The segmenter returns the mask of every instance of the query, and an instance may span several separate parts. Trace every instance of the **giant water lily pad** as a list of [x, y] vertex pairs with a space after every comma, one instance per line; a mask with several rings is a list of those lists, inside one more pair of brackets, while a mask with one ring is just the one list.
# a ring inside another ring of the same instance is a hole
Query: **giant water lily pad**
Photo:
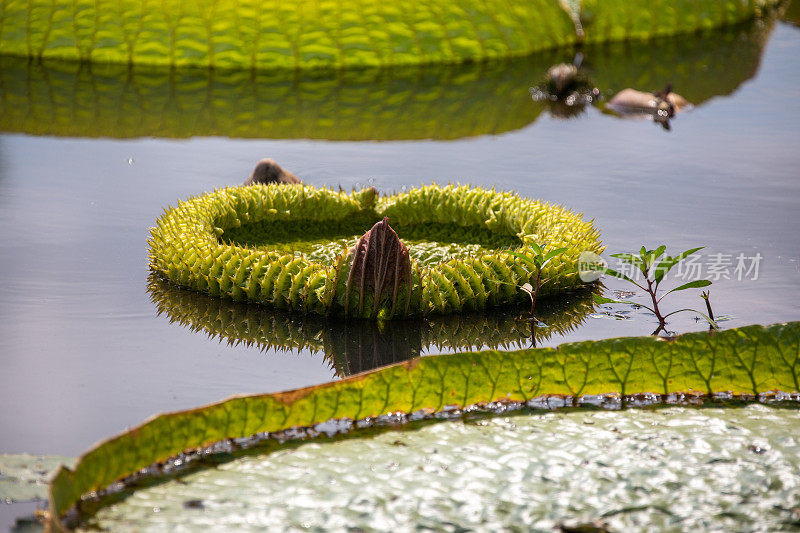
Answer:
[[257, 4], [235, 0], [201, 0], [187, 4], [178, 0], [145, 0], [138, 2], [57, 0], [36, 4], [7, 0], [1, 0], [2, 28], [0, 35], [0, 54], [112, 63], [256, 69], [260, 68], [307, 69], [457, 62], [501, 57], [520, 56], [585, 40], [589, 42], [643, 38], [702, 30], [739, 22], [759, 15], [766, 7], [777, 4], [777, 0], [605, 0], [564, 1], [554, 0], [507, 0], [501, 3], [413, 0], [403, 4], [389, 4], [375, 0], [328, 2], [266, 0]]
[[655, 530], [705, 531], [710, 530], [794, 530], [800, 518], [800, 442], [792, 436], [800, 433], [800, 409], [751, 405], [737, 408], [706, 408], [674, 407], [644, 410], [602, 411], [581, 409], [473, 418], [346, 439], [319, 438], [300, 446], [247, 455], [136, 491], [121, 502], [103, 508], [85, 523], [85, 528], [163, 530], [178, 527], [184, 530], [226, 529], [337, 530], [344, 528], [387, 531], [432, 530], [557, 530], [559, 526], [595, 525], [612, 531]]
[[[461, 186], [428, 186], [389, 196], [380, 196], [371, 188], [349, 194], [313, 187], [273, 185], [229, 188], [191, 199], [165, 212], [151, 232], [150, 247], [151, 268], [176, 284], [225, 298], [263, 304], [275, 308], [322, 315], [381, 319], [482, 310], [524, 300], [525, 296], [516, 287], [530, 281], [532, 276], [508, 250], [532, 255], [525, 243], [534, 242], [554, 248], [567, 248], [544, 268], [542, 275], [549, 279], [540, 294], [544, 296], [584, 286], [576, 271], [581, 251], [603, 252], [595, 227], [567, 209], [504, 192]], [[367, 244], [384, 239], [364, 239], [383, 224], [381, 219], [395, 227], [380, 232], [403, 240], [394, 260], [395, 247], [375, 255]], [[381, 273], [380, 290], [372, 277], [388, 264], [393, 273]], [[364, 253], [371, 257], [364, 268]]]
[[644, 392], [651, 402], [674, 401], [684, 396], [712, 398], [720, 395], [753, 400], [774, 398], [797, 399], [800, 392], [800, 322], [768, 326], [751, 326], [720, 332], [686, 334], [670, 341], [654, 337], [612, 339], [566, 344], [557, 349], [545, 348], [508, 352], [489, 351], [424, 357], [315, 387], [264, 395], [235, 397], [203, 408], [161, 415], [95, 447], [79, 458], [73, 469], [60, 469], [51, 482], [50, 503], [54, 518], [59, 519], [89, 492], [97, 491], [122, 478], [140, 472], [160, 472], [160, 466], [148, 471], [150, 465], [211, 445], [233, 439], [268, 438], [275, 432], [283, 438], [307, 434], [296, 428], [356, 427], [386, 414], [390, 423], [400, 423], [443, 411], [493, 403], [502, 406], [541, 405], [542, 399], [555, 397], [559, 403], [581, 400], [593, 395], [615, 393], [617, 398], [636, 400]]
[[62, 465], [69, 465], [74, 461], [68, 458], [56, 456], [38, 456], [27, 454], [0, 454], [0, 506], [4, 503], [21, 502], [36, 500], [47, 500], [47, 483], [52, 472]]

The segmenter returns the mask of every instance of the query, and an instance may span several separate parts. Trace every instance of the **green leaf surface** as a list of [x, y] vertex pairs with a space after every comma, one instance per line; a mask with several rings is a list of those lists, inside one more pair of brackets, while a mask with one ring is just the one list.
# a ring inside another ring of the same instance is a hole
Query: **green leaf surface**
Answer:
[[557, 0], [509, 0], [504, 2], [412, 0], [400, 3], [375, 0], [301, 0], [290, 2], [278, 0], [198, 0], [187, 2], [180, 0], [57, 0], [42, 2], [0, 1], [0, 54], [63, 59], [86, 62], [257, 69], [310, 69], [444, 63], [524, 55], [536, 51], [574, 43], [577, 39], [573, 22]]
[[700, 288], [708, 286], [713, 283], [709, 280], [695, 280], [690, 282], [689, 282], [670, 290], [667, 294], [674, 292], [680, 291], [693, 288]]
[[[522, 260], [526, 264], [534, 268], [541, 267], [541, 261], [536, 261], [539, 259], [538, 255], [532, 256], [534, 257], [529, 257], [525, 255], [518, 252], [512, 251], [508, 251], [507, 253], [518, 259]], [[535, 249], [533, 253], [536, 253]]]
[[585, 266], [588, 270], [593, 270], [600, 271], [608, 275], [634, 283], [634, 280], [629, 277], [625, 274], [619, 272], [615, 270], [601, 265], [590, 264]]
[[503, 2], [412, 0], [400, 4], [373, 0], [299, 0], [295, 2], [240, 0], [138, 0], [53, 0], [49, 2], [0, 0], [0, 54], [101, 63], [257, 69], [314, 69], [459, 62], [530, 54], [534, 51], [574, 44], [582, 39], [592, 42], [638, 39], [692, 32], [733, 24], [758, 16], [768, 6], [779, 3], [774, 0], [583, 0], [579, 10], [576, 2], [563, 3], [556, 0], [507, 0]]
[[579, 396], [612, 393], [627, 395], [639, 393], [671, 394], [680, 392], [749, 394], [756, 395], [770, 391], [800, 392], [800, 322], [768, 326], [750, 326], [721, 332], [686, 334], [669, 341], [654, 337], [624, 338], [565, 344], [556, 349], [544, 348], [505, 352], [492, 351], [460, 353], [419, 358], [322, 385], [278, 393], [235, 397], [209, 406], [156, 416], [143, 424], [94, 447], [79, 459], [73, 469], [61, 468], [50, 485], [50, 509], [59, 518], [82, 497], [155, 462], [162, 461], [188, 450], [228, 439], [312, 425], [332, 419], [345, 418], [356, 420], [399, 411], [440, 410], [448, 406], [464, 407], [482, 402], [503, 401], [524, 402], [545, 395]]

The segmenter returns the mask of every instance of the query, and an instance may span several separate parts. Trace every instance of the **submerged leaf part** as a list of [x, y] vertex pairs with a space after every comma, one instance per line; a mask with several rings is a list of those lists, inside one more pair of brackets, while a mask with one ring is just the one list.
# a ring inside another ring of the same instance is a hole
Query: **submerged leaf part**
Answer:
[[57, 521], [86, 494], [97, 491], [126, 476], [187, 451], [229, 439], [310, 426], [333, 419], [358, 420], [390, 413], [437, 412], [452, 407], [461, 408], [485, 402], [530, 402], [543, 396], [560, 395], [578, 398], [589, 395], [617, 393], [623, 396], [644, 393], [667, 395], [676, 393], [745, 395], [753, 399], [772, 390], [795, 394], [800, 390], [800, 322], [768, 326], [750, 326], [714, 333], [690, 333], [668, 341], [654, 337], [623, 338], [565, 344], [556, 349], [544, 348], [505, 352], [491, 351], [450, 354], [420, 358], [317, 386], [271, 394], [236, 397], [200, 408], [156, 416], [145, 423], [96, 446], [79, 458], [74, 468], [61, 468], [50, 484], [50, 510]]

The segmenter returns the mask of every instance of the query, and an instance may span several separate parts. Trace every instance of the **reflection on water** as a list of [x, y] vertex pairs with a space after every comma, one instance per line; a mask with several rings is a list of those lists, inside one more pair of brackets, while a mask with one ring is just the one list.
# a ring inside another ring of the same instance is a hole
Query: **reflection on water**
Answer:
[[[252, 138], [306, 138], [340, 140], [451, 139], [516, 130], [536, 120], [546, 103], [532, 101], [528, 92], [552, 64], [572, 60], [572, 49], [538, 54], [518, 60], [420, 68], [343, 71], [331, 74], [209, 70], [181, 70], [55, 62], [30, 62], [25, 58], [0, 57], [0, 130], [62, 136], [158, 137], [221, 136]], [[583, 49], [584, 64], [599, 89], [608, 95], [628, 86], [652, 91], [672, 82], [676, 90], [697, 105], [714, 96], [728, 94], [755, 74], [766, 38], [775, 21], [764, 20], [702, 34], [647, 42], [615, 43]]]
[[792, 0], [790, 4], [786, 8], [784, 12], [781, 16], [781, 19], [794, 25], [800, 27], [800, 0]]
[[[155, 275], [150, 275], [147, 289], [160, 315], [165, 314], [171, 323], [176, 323], [232, 344], [254, 345], [262, 349], [293, 351], [304, 349], [323, 354], [339, 376], [345, 376], [416, 357], [427, 351], [524, 348], [531, 345], [531, 324], [522, 308], [490, 312], [385, 322], [332, 320], [312, 315], [301, 316], [273, 310], [257, 305], [227, 301], [177, 287]], [[537, 305], [537, 315], [548, 327], [535, 327], [536, 341], [541, 342], [555, 334], [562, 335], [577, 328], [594, 309], [591, 290], [569, 294], [563, 298], [545, 300]]]
[[731, 94], [745, 81], [753, 77], [758, 69], [763, 49], [775, 22], [774, 17], [729, 28], [724, 31], [688, 36], [678, 39], [661, 39], [648, 43], [635, 43], [617, 42], [597, 46], [593, 53], [587, 55], [583, 65], [589, 72], [596, 84], [607, 94], [613, 94], [627, 87], [645, 91], [660, 90], [670, 83], [674, 90], [696, 106], [714, 97]]
[[141, 68], [122, 65], [93, 65], [69, 63], [29, 63], [25, 58], [0, 57], [0, 130], [42, 134], [121, 137], [154, 136], [165, 137], [220, 136], [252, 138], [307, 138], [341, 140], [448, 139], [516, 130], [535, 120], [540, 108], [531, 105], [527, 95], [530, 73], [545, 69], [553, 53], [514, 62], [491, 62], [448, 67], [409, 68], [389, 70], [347, 70], [331, 74]]

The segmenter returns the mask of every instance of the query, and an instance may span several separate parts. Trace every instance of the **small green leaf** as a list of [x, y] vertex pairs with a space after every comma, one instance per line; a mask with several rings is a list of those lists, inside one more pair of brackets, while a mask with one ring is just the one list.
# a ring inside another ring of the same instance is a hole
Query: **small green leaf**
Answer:
[[635, 302], [624, 300], [619, 300], [611, 299], [594, 293], [593, 298], [596, 304], [608, 304], [612, 303], [617, 304], [640, 305]]
[[537, 265], [537, 264], [534, 260], [527, 256], [523, 254], [513, 251], [508, 251], [509, 254], [521, 260], [527, 264], [534, 267], [534, 269]]
[[640, 262], [640, 256], [634, 254], [628, 253], [617, 253], [615, 254], [611, 254], [611, 257], [613, 257], [621, 259], [625, 262], [636, 265]]
[[655, 272], [655, 279], [658, 283], [663, 279], [667, 272], [673, 267], [687, 257], [700, 250], [705, 247], [697, 247], [685, 251], [674, 257], [665, 257], [658, 265]]
[[567, 247], [563, 247], [551, 251], [547, 253], [544, 257], [544, 263], [546, 263], [552, 259], [553, 258], [567, 251], [568, 249]]
[[667, 294], [678, 291], [694, 288], [699, 288], [707, 286], [713, 283], [709, 280], [695, 280], [682, 285], [671, 290], [666, 293]]
[[635, 281], [626, 275], [618, 272], [612, 269], [598, 265], [587, 265], [588, 270], [595, 270], [600, 271], [610, 276], [629, 281], [630, 282], [636, 284]]
[[605, 297], [598, 294], [594, 294], [593, 297], [594, 301], [598, 304], [602, 304], [617, 303], [617, 301], [616, 300]]
[[653, 251], [649, 251], [645, 259], [645, 270], [649, 270], [650, 267], [655, 264], [659, 257], [661, 257], [666, 249], [666, 245], [660, 245], [657, 249]]

